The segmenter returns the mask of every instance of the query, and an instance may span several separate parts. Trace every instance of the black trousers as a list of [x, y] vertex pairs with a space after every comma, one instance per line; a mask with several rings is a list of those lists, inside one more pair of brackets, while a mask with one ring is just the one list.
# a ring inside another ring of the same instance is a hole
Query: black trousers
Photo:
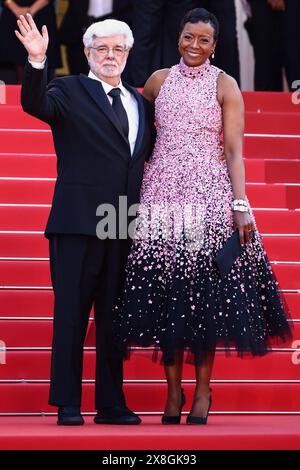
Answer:
[[50, 238], [50, 267], [55, 298], [54, 313], [54, 324], [51, 369], [51, 379], [49, 404], [56, 406], [80, 406], [82, 390], [83, 349], [90, 311], [94, 303], [96, 330], [96, 372], [95, 405], [97, 410], [113, 406], [125, 406], [125, 398], [122, 390], [123, 374], [123, 362], [121, 353], [115, 348], [112, 339], [112, 310], [117, 298], [124, 280], [126, 262], [130, 247], [129, 240], [100, 240], [96, 237], [81, 235], [55, 235]]
[[236, 13], [234, 0], [228, 0], [224, 1], [216, 0], [196, 0], [196, 6], [205, 8], [216, 16], [220, 25], [220, 33], [215, 55], [215, 59], [211, 62], [236, 79], [239, 84], [240, 82], [240, 69], [238, 47]]
[[300, 14], [300, 4], [299, 0], [286, 0], [286, 9], [284, 14], [283, 23], [284, 47], [284, 61], [287, 79], [291, 92], [300, 86], [299, 85], [292, 87], [293, 82], [300, 79], [300, 30], [299, 26]]
[[143, 0], [142, 2], [138, 0], [133, 0], [133, 6], [132, 27], [135, 40], [134, 46], [129, 56], [127, 68], [128, 80], [133, 86], [143, 86], [151, 74], [158, 69], [171, 66], [177, 63], [179, 59], [178, 46], [178, 39], [179, 27], [181, 20], [186, 12], [194, 7], [195, 0]]
[[283, 13], [279, 12], [273, 11], [271, 7], [266, 0], [250, 0], [252, 12], [252, 25], [251, 23], [255, 61], [255, 91], [282, 91], [283, 87], [283, 74], [282, 70], [284, 61], [283, 51], [284, 52], [282, 35], [283, 31]]

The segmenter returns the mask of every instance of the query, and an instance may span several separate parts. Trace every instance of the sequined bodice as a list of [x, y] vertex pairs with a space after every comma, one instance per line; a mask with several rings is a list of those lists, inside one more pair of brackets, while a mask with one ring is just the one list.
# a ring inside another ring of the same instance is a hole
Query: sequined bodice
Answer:
[[222, 111], [217, 99], [217, 78], [221, 70], [211, 65], [209, 60], [197, 67], [187, 67], [181, 58], [180, 63], [172, 67], [155, 102], [157, 131], [158, 130], [156, 152], [161, 153], [160, 145], [164, 148], [175, 146], [196, 149], [202, 153], [211, 155], [219, 152], [220, 136], [222, 129]]

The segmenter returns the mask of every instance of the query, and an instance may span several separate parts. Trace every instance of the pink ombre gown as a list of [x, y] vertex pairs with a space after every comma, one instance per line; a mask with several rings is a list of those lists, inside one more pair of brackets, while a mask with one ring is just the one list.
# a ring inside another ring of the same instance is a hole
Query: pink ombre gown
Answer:
[[189, 351], [188, 357], [199, 363], [205, 352], [214, 349], [218, 345], [227, 349], [234, 347], [240, 355], [247, 352], [257, 355], [265, 354], [269, 348], [269, 339], [274, 336], [283, 340], [290, 335], [290, 329], [276, 283], [257, 231], [234, 263], [228, 275], [222, 280], [213, 258], [233, 232], [233, 217], [231, 206], [233, 198], [232, 187], [225, 161], [220, 161], [220, 135], [222, 131], [222, 110], [217, 100], [217, 80], [221, 70], [211, 65], [209, 61], [198, 67], [187, 67], [182, 60], [179, 64], [172, 67], [155, 102], [157, 130], [157, 139], [154, 151], [144, 175], [136, 235], [128, 261], [125, 286], [114, 312], [114, 332], [117, 343], [126, 351], [129, 345], [153, 346], [163, 351], [163, 361], [167, 364], [173, 361], [175, 351], [185, 349]]

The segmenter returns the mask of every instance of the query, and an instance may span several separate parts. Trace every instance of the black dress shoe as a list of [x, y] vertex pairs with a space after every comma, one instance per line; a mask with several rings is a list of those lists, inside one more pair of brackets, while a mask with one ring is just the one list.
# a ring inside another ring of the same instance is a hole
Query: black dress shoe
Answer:
[[105, 408], [98, 411], [96, 417], [95, 415], [94, 422], [97, 424], [108, 424], [131, 425], [137, 425], [141, 423], [141, 419], [134, 413], [126, 407], [111, 407], [109, 408]]
[[59, 407], [58, 412], [58, 416], [57, 425], [63, 425], [70, 426], [75, 425], [73, 426], [83, 425], [84, 421], [82, 416], [80, 412], [80, 407], [70, 406], [66, 406], [64, 407]]

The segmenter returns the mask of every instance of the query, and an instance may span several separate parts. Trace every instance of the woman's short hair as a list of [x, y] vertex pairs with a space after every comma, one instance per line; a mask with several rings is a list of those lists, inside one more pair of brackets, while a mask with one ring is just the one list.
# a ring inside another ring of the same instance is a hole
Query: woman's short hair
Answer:
[[110, 37], [118, 35], [125, 35], [125, 44], [126, 48], [131, 49], [133, 45], [134, 41], [133, 35], [131, 30], [129, 26], [124, 22], [112, 19], [108, 19], [103, 21], [97, 22], [88, 27], [83, 37], [83, 42], [85, 47], [89, 47], [93, 46], [93, 39], [96, 37]]
[[215, 15], [203, 8], [195, 8], [195, 9], [188, 11], [183, 18], [180, 25], [179, 35], [181, 34], [183, 30], [186, 23], [192, 23], [194, 24], [199, 22], [208, 23], [213, 27], [214, 31], [214, 40], [217, 41], [219, 36], [219, 23]]

